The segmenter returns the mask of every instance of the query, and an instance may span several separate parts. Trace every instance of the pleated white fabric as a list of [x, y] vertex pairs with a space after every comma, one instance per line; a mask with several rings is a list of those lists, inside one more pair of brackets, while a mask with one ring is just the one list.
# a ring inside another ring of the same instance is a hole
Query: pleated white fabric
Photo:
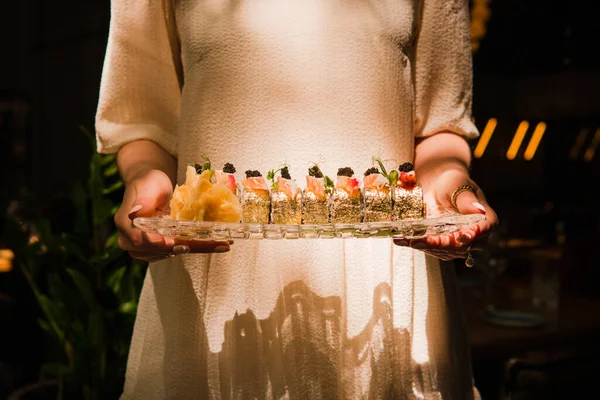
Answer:
[[[113, 0], [110, 30], [96, 122], [99, 152], [112, 153], [131, 140], [152, 139], [178, 158], [178, 181], [183, 182], [185, 167], [207, 155], [216, 167], [230, 161], [237, 167], [239, 179], [248, 168], [265, 172], [286, 163], [301, 187], [310, 162], [318, 161], [326, 174], [334, 177], [339, 167], [351, 166], [359, 177], [371, 164], [371, 156], [379, 155], [393, 165], [412, 160], [415, 137], [447, 131], [472, 138], [479, 134], [471, 121], [471, 61], [466, 0]], [[416, 251], [394, 246], [390, 239], [362, 239], [238, 240], [227, 254], [187, 255], [151, 264], [145, 281], [131, 345], [123, 399], [470, 399], [477, 396], [473, 386], [468, 345], [453, 271]]]

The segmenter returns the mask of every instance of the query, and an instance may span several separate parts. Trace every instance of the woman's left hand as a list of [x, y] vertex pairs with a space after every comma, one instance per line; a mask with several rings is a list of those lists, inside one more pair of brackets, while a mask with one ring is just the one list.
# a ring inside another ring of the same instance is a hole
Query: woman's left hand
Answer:
[[[485, 218], [476, 224], [463, 228], [456, 232], [452, 233], [412, 240], [400, 239], [394, 239], [395, 244], [401, 246], [409, 246], [414, 249], [420, 250], [441, 260], [448, 261], [458, 258], [467, 258], [470, 251], [482, 250], [487, 244], [489, 232], [498, 224], [498, 218], [494, 210], [490, 207], [482, 190], [473, 180], [462, 174], [450, 173], [441, 176], [432, 183], [430, 188], [424, 188], [425, 200], [429, 207], [442, 207], [455, 209], [462, 214], [469, 214], [478, 213], [485, 214]], [[461, 191], [456, 197], [456, 209], [452, 203], [452, 194], [460, 185], [468, 185], [474, 189], [474, 193], [469, 190]]]

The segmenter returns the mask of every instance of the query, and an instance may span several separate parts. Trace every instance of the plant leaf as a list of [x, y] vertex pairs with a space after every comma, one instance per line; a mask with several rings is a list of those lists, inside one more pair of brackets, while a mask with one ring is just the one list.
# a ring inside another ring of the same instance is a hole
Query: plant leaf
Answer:
[[116, 158], [114, 154], [104, 154], [100, 155], [99, 153], [99, 164], [102, 166], [106, 166], [112, 163], [116, 163]]
[[118, 172], [118, 166], [115, 164], [117, 163], [112, 163], [104, 170], [104, 174], [102, 174], [106, 177], [110, 177], [115, 176]]
[[65, 326], [67, 319], [59, 307], [50, 300], [47, 296], [41, 294], [37, 296], [38, 302], [46, 318], [49, 325], [57, 338], [61, 341], [64, 339], [64, 333], [61, 327]]
[[93, 204], [93, 222], [94, 226], [98, 226], [103, 224], [112, 218], [113, 218], [113, 212], [112, 214], [113, 205], [110, 201], [104, 198], [98, 198]]
[[389, 175], [388, 173], [388, 178], [390, 185], [391, 186], [395, 186], [398, 180], [399, 175], [398, 171], [394, 169], [395, 170], [390, 171]]
[[80, 272], [72, 268], [67, 268], [66, 270], [72, 278], [76, 286], [77, 286], [82, 297], [91, 309], [95, 309], [97, 307], [97, 303], [93, 295], [93, 290], [91, 285], [88, 279]]
[[59, 377], [70, 374], [71, 373], [71, 369], [67, 365], [56, 363], [47, 363], [42, 365], [42, 371], [47, 375], [55, 377]]
[[326, 194], [331, 194], [335, 186], [335, 185], [333, 181], [329, 176], [325, 175], [324, 178], [324, 182], [325, 190]]
[[62, 233], [57, 240], [57, 242], [64, 250], [67, 254], [76, 256], [80, 260], [84, 261], [88, 259], [86, 257], [83, 253], [83, 251], [75, 241], [73, 237], [67, 233]]
[[126, 271], [126, 267], [122, 266], [116, 270], [111, 274], [107, 280], [107, 284], [115, 294], [119, 294], [121, 290], [121, 284]]
[[88, 316], [88, 322], [87, 331], [90, 342], [93, 347], [96, 348], [100, 345], [103, 339], [105, 334], [104, 329], [104, 323], [103, 314], [100, 309], [93, 309]]
[[137, 309], [137, 303], [134, 301], [127, 301], [129, 302], [122, 303], [119, 307], [120, 312], [124, 314], [128, 314], [133, 315], [136, 313]]
[[39, 326], [45, 331], [49, 334], [54, 337], [56, 337], [56, 333], [51, 325], [46, 320], [42, 319], [38, 319], [37, 321]]
[[118, 248], [118, 232], [114, 230], [107, 239], [104, 247], [107, 251], [111, 249]]
[[374, 162], [375, 160], [378, 164], [380, 168], [382, 175], [387, 178], [388, 176], [387, 170], [386, 169], [380, 157], [374, 157]]
[[98, 149], [97, 148], [97, 144], [96, 140], [95, 135], [90, 132], [85, 126], [81, 125], [80, 124], [79, 129], [88, 139], [89, 144], [91, 145], [94, 150]]
[[105, 195], [111, 194], [112, 193], [122, 188], [123, 188], [124, 184], [122, 180], [118, 180], [110, 186], [102, 190], [102, 194]]

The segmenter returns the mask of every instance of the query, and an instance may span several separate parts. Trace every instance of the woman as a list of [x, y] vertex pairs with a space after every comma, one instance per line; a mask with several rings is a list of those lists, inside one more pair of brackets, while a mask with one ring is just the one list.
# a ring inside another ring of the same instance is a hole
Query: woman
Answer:
[[[381, 1], [253, 0], [240, 1], [154, 0], [114, 0], [97, 116], [97, 136], [100, 153], [118, 153], [118, 164], [127, 189], [116, 218], [120, 246], [134, 257], [151, 261], [143, 288], [128, 363], [123, 399], [203, 399], [264, 398], [325, 399], [386, 398], [467, 399], [475, 397], [468, 348], [452, 269], [440, 268], [439, 260], [462, 258], [480, 246], [498, 219], [469, 175], [470, 151], [468, 140], [479, 136], [471, 120], [471, 66], [467, 0], [385, 0]], [[183, 181], [186, 165], [199, 161], [206, 154], [216, 166], [231, 161], [239, 170], [256, 169], [264, 173], [287, 162], [293, 177], [303, 177], [310, 161], [327, 158], [321, 168], [331, 176], [342, 166], [365, 172], [374, 154], [401, 162], [412, 161], [429, 203], [452, 207], [452, 196], [460, 213], [485, 213], [486, 219], [473, 228], [454, 234], [412, 242], [387, 239], [345, 240], [250, 241], [185, 243], [142, 233], [132, 226], [132, 218], [151, 215], [167, 206], [175, 183]], [[455, 191], [464, 184], [473, 189]]]

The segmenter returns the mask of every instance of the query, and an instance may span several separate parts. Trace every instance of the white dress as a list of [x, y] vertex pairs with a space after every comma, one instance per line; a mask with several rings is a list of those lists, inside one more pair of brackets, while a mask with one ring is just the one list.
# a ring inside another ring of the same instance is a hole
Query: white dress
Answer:
[[[178, 180], [182, 182], [186, 165], [207, 155], [216, 167], [233, 162], [241, 179], [248, 168], [264, 173], [286, 162], [301, 187], [310, 164], [316, 160], [327, 175], [335, 177], [338, 168], [350, 166], [360, 178], [376, 154], [396, 165], [413, 159], [415, 137], [446, 131], [473, 138], [479, 134], [471, 121], [471, 59], [466, 0], [113, 0], [109, 39], [101, 86], [96, 126], [99, 152], [114, 153], [125, 143], [137, 139], [153, 140], [178, 158]], [[186, 255], [151, 264], [145, 280], [130, 350], [123, 399], [403, 399], [470, 399], [476, 396], [454, 272], [418, 251], [394, 246], [390, 239], [305, 239], [266, 241], [237, 240], [228, 254]]]

